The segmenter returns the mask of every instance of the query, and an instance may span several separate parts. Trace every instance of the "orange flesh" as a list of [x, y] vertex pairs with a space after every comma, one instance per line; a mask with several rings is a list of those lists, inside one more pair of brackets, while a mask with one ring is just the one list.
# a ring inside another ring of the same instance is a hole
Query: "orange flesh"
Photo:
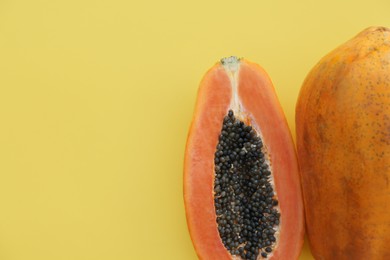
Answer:
[[230, 259], [230, 255], [224, 247], [218, 233], [215, 214], [213, 192], [214, 170], [214, 155], [218, 140], [218, 136], [220, 132], [220, 125], [229, 107], [231, 94], [230, 81], [223, 67], [217, 66], [210, 71], [201, 84], [198, 95], [199, 101], [195, 109], [197, 117], [193, 119], [191, 129], [188, 138], [185, 161], [184, 190], [184, 195], [186, 210], [187, 221], [192, 240], [193, 240], [195, 249], [201, 259]]
[[[217, 227], [213, 193], [214, 171], [214, 157], [223, 119], [230, 107], [233, 93], [232, 84], [226, 71], [222, 65], [217, 64], [206, 74], [200, 86], [193, 120], [187, 142], [184, 170], [184, 196], [188, 226], [195, 249], [200, 259], [232, 259], [231, 254], [225, 248], [219, 235]], [[268, 259], [298, 259], [303, 242], [304, 226], [303, 208], [298, 173], [298, 168], [294, 148], [287, 124], [270, 80], [262, 68], [256, 65], [241, 59], [238, 74], [238, 96], [241, 101], [242, 111], [248, 122], [259, 127], [261, 132], [263, 141], [270, 157], [271, 169], [279, 202], [281, 217], [279, 229], [280, 233], [275, 249]], [[262, 259], [259, 254], [258, 259]]]
[[275, 182], [276, 192], [278, 196], [281, 216], [281, 230], [279, 239], [278, 250], [274, 252], [274, 259], [294, 259], [298, 257], [297, 255], [291, 255], [291, 243], [296, 240], [296, 237], [303, 236], [304, 225], [302, 200], [295, 151], [291, 140], [291, 136], [284, 116], [274, 91], [270, 87], [272, 83], [261, 68], [253, 64], [248, 65], [244, 63], [241, 68], [240, 86], [239, 90], [240, 96], [248, 111], [252, 111], [252, 114], [256, 122], [260, 127], [263, 135], [263, 141], [271, 157], [270, 160], [272, 164], [272, 172]]

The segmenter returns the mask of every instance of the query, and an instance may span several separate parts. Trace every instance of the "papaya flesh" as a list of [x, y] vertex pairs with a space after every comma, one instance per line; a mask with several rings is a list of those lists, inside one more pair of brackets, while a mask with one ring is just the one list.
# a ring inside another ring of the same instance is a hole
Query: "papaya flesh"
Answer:
[[316, 259], [390, 259], [390, 82], [390, 29], [382, 27], [372, 27], [365, 30], [321, 59], [308, 75], [303, 84], [296, 107], [296, 126], [298, 155], [301, 172], [305, 209], [307, 233], [312, 253]]
[[298, 259], [303, 243], [304, 227], [303, 204], [296, 155], [290, 132], [270, 79], [264, 70], [259, 66], [246, 60], [230, 57], [221, 60], [206, 73], [200, 84], [194, 113], [187, 141], [184, 165], [184, 198], [188, 228], [196, 253], [200, 259]]

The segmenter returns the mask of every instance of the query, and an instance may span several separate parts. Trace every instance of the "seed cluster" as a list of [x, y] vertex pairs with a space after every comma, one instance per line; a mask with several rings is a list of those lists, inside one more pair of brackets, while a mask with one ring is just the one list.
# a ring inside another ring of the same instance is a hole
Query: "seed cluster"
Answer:
[[224, 245], [232, 255], [238, 255], [245, 259], [255, 260], [260, 253], [264, 259], [270, 254], [276, 241], [275, 228], [279, 225], [280, 214], [276, 208], [278, 204], [270, 180], [270, 172], [262, 151], [263, 144], [261, 139], [252, 127], [235, 118], [233, 111], [229, 110], [228, 115], [224, 118], [222, 129], [214, 158], [215, 168], [214, 198], [219, 234]]

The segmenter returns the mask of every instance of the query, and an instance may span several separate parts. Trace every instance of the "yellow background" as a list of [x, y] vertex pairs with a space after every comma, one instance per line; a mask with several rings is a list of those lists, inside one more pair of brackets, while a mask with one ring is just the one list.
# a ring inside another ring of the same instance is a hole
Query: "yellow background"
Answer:
[[[259, 63], [266, 69], [273, 80], [294, 136], [294, 107], [300, 86], [309, 69], [325, 54], [366, 27], [372, 25], [390, 26], [390, 2], [386, 0], [356, 1], [260, 1], [215, 1], [209, 0], [191, 1], [175, 0], [153, 1], [41, 1], [0, 0], [0, 260], [115, 259], [196, 259], [186, 226], [182, 194], [182, 164], [187, 131], [192, 115], [198, 84], [205, 71], [223, 56], [237, 55]], [[312, 259], [306, 245], [300, 259]]]

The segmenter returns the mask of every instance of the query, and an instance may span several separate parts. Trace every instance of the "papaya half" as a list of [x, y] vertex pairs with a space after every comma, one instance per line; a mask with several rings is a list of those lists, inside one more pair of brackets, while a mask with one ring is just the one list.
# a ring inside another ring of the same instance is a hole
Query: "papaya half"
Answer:
[[296, 107], [296, 127], [298, 156], [300, 165], [305, 209], [307, 233], [312, 253], [316, 259], [349, 259], [390, 259], [390, 49], [390, 29], [382, 27], [370, 27], [323, 57], [307, 76], [301, 89]]
[[206, 73], [200, 84], [194, 113], [187, 140], [184, 167], [184, 198], [188, 228], [194, 247], [199, 258], [208, 260], [241, 259], [298, 259], [302, 247], [304, 231], [304, 218], [302, 197], [296, 155], [290, 132], [270, 79], [264, 70], [259, 66], [246, 60], [230, 57], [221, 60]]

